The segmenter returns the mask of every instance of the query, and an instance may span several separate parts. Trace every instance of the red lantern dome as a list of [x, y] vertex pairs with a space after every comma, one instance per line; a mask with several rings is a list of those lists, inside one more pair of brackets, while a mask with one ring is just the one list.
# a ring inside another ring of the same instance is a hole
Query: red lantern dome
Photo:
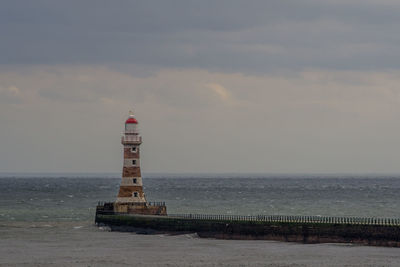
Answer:
[[138, 121], [132, 116], [131, 116], [126, 120], [125, 124], [138, 124]]

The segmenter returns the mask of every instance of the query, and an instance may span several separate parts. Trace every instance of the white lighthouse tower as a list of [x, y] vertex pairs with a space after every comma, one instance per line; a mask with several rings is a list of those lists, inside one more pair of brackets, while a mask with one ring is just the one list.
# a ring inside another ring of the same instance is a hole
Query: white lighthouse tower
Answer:
[[131, 111], [129, 116], [125, 122], [125, 128], [121, 140], [123, 147], [123, 165], [122, 178], [116, 202], [111, 205], [114, 212], [148, 215], [167, 215], [167, 210], [164, 202], [147, 202], [143, 189], [143, 184], [140, 165], [140, 146], [142, 143], [142, 138], [139, 133], [138, 128], [138, 122]]
[[128, 118], [125, 122], [125, 129], [121, 141], [124, 151], [123, 169], [122, 174], [122, 179], [117, 199], [117, 203], [146, 203], [146, 199], [143, 190], [143, 184], [141, 175], [140, 162], [140, 147], [142, 140], [138, 130], [138, 121], [131, 111]]

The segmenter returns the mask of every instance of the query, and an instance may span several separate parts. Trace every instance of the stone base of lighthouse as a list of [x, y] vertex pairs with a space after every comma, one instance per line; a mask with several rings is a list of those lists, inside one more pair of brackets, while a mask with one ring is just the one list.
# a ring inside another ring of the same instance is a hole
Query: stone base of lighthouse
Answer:
[[164, 202], [156, 202], [136, 203], [107, 202], [103, 203], [99, 203], [96, 209], [104, 214], [114, 215], [117, 214], [129, 214], [150, 215], [162, 215], [167, 216], [167, 210], [166, 206]]
[[167, 210], [165, 204], [161, 203], [146, 203], [148, 202], [142, 203], [127, 203], [115, 202], [113, 206], [113, 211], [119, 213], [137, 214], [146, 215], [167, 215]]
[[[128, 168], [124, 167], [123, 176], [116, 202], [113, 205], [113, 211], [119, 213], [137, 214], [148, 215], [167, 215], [165, 203], [161, 202], [147, 202], [143, 189], [142, 179], [140, 173], [140, 168]], [[138, 176], [130, 177], [125, 177], [132, 174], [136, 174]], [[127, 173], [129, 169], [131, 172]]]

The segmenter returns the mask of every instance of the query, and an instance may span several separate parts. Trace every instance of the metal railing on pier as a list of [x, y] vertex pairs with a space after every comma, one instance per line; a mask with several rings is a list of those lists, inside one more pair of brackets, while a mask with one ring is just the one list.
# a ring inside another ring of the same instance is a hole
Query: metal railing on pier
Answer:
[[[148, 205], [149, 206], [164, 206], [166, 205], [165, 202], [132, 202], [128, 204], [130, 205], [137, 206], [144, 206]], [[114, 205], [114, 202], [98, 202], [97, 206], [110, 207]]]
[[319, 216], [301, 216], [279, 215], [260, 215], [252, 216], [230, 215], [220, 215], [198, 214], [168, 214], [168, 217], [182, 218], [186, 219], [201, 220], [212, 220], [235, 221], [244, 221], [267, 222], [274, 222], [297, 223], [310, 223], [341, 224], [345, 224], [372, 225], [397, 226], [400, 226], [400, 218], [395, 218], [353, 217], [341, 217]]
[[148, 205], [153, 206], [166, 206], [165, 202], [148, 202], [147, 201]]
[[[399, 226], [400, 226], [400, 218], [389, 218], [367, 217], [350, 217], [342, 216], [344, 217], [328, 216], [305, 216], [283, 215], [250, 215], [246, 216], [240, 215], [223, 215], [201, 214], [168, 214], [167, 217], [197, 220], [207, 220], [230, 221], [243, 221], [266, 222], [298, 223], [307, 223], [330, 224], [340, 224], [363, 225]], [[108, 211], [112, 211], [114, 206], [114, 202], [98, 202], [99, 212]], [[166, 206], [165, 202], [147, 202], [142, 203], [129, 203], [130, 205], [145, 206], [143, 205], [154, 206]]]

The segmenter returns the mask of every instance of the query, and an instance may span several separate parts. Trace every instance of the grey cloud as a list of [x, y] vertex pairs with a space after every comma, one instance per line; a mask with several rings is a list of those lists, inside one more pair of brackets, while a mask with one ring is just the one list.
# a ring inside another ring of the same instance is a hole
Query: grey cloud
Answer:
[[[400, 127], [397, 122], [400, 115], [399, 71], [387, 72], [312, 71], [281, 75], [272, 74], [261, 76], [226, 73], [214, 73], [202, 70], [163, 70], [154, 75], [139, 78], [104, 67], [64, 66], [51, 67], [34, 67], [29, 70], [0, 72], [0, 102], [5, 95], [17, 97], [21, 103], [1, 103], [0, 108], [0, 147], [0, 170], [5, 171], [120, 171], [121, 150], [119, 137], [127, 111], [133, 107], [139, 120], [144, 140], [143, 167], [145, 171], [178, 172], [228, 171], [235, 172], [399, 172], [399, 164], [393, 158], [397, 157], [400, 146], [398, 139]], [[86, 95], [91, 101], [84, 102], [79, 99]]]
[[156, 68], [172, 67], [183, 68], [201, 68], [218, 71], [260, 73], [283, 69], [326, 68], [341, 69], [358, 69], [399, 68], [400, 56], [400, 42], [397, 29], [400, 25], [400, 5], [389, 1], [379, 3], [360, 1], [245, 1], [51, 1], [3, 1], [0, 11], [0, 33], [3, 38], [0, 44], [0, 64], [105, 64], [109, 65], [134, 64]]
[[14, 104], [21, 103], [22, 98], [22, 94], [20, 90], [20, 89], [15, 86], [4, 87], [0, 86], [0, 103], [7, 104]]

